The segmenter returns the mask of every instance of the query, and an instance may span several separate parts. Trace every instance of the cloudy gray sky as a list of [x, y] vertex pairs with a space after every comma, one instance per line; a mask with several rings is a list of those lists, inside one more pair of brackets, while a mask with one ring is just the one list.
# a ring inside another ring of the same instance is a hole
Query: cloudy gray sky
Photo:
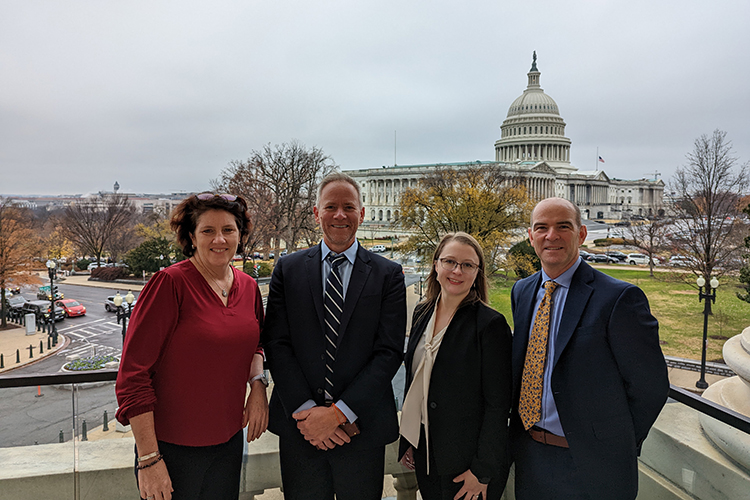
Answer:
[[606, 163], [600, 166], [613, 178], [641, 178], [660, 172], [667, 181], [699, 135], [725, 129], [741, 162], [750, 161], [750, 65], [749, 2], [742, 0], [527, 1], [523, 2], [478, 1], [226, 0], [199, 1], [3, 0], [0, 4], [0, 194], [71, 194], [110, 190], [116, 180], [124, 192], [148, 193], [204, 190], [231, 160], [248, 158], [252, 150], [296, 139], [309, 146], [319, 146], [345, 170], [394, 164], [394, 134], [396, 130], [398, 165], [494, 159], [494, 143], [511, 102], [525, 90], [532, 51], [537, 50], [542, 89], [556, 100], [572, 141], [571, 162], [583, 171], [595, 168], [597, 146]]

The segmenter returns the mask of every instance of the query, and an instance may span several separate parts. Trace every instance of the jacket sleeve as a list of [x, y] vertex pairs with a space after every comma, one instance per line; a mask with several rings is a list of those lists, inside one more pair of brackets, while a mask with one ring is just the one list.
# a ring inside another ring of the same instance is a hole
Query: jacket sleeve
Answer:
[[511, 345], [512, 341], [511, 331], [503, 315], [496, 314], [481, 334], [480, 342], [481, 350], [482, 390], [484, 411], [476, 454], [469, 469], [477, 477], [493, 477], [492, 481], [504, 482], [507, 478], [509, 453], [508, 432], [508, 421], [512, 399]]
[[646, 296], [638, 287], [630, 286], [625, 289], [616, 302], [608, 326], [608, 339], [618, 367], [623, 379], [635, 432], [636, 443], [639, 450], [642, 443], [666, 402], [669, 386], [666, 363], [659, 344], [657, 319], [652, 316]]
[[360, 416], [374, 405], [380, 403], [380, 396], [387, 390], [391, 389], [391, 382], [403, 360], [406, 324], [406, 291], [401, 266], [392, 266], [388, 277], [385, 281], [381, 301], [381, 313], [377, 328], [377, 333], [371, 356], [369, 361], [342, 393], [340, 397], [353, 412]]
[[292, 413], [304, 403], [314, 398], [295, 353], [292, 341], [288, 314], [295, 314], [287, 309], [285, 293], [284, 270], [286, 259], [280, 259], [275, 266], [269, 286], [264, 327], [261, 336], [261, 342], [266, 353], [268, 366], [274, 381], [274, 393], [279, 395], [287, 417], [291, 418]]

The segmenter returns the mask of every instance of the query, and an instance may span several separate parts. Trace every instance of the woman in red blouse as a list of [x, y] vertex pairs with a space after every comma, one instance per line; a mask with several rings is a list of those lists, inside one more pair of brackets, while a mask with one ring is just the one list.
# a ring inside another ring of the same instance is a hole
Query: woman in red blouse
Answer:
[[[257, 439], [266, 429], [268, 420], [267, 383], [263, 374], [263, 354], [258, 344], [264, 316], [261, 296], [256, 281], [230, 264], [247, 236], [251, 226], [245, 201], [235, 195], [203, 193], [184, 199], [172, 214], [171, 225], [187, 259], [156, 273], [139, 296], [126, 336], [116, 389], [119, 407], [116, 418], [124, 425], [131, 425], [136, 443], [136, 474], [141, 497], [149, 500], [212, 499], [234, 499], [238, 498], [243, 447], [241, 430], [247, 425], [247, 442]], [[247, 382], [251, 384], [250, 396], [245, 400]]]

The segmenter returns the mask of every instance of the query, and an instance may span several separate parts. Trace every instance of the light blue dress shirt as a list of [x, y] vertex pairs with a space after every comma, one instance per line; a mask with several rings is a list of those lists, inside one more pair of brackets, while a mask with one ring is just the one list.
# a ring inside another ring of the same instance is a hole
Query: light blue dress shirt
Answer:
[[[541, 420], [535, 425], [559, 436], [564, 436], [564, 431], [561, 424], [555, 403], [551, 383], [552, 373], [556, 350], [556, 344], [561, 318], [573, 276], [581, 263], [580, 257], [568, 270], [553, 280], [558, 285], [552, 295], [552, 300], [550, 324], [550, 329], [548, 338], [547, 353], [543, 377]], [[537, 311], [545, 293], [544, 287], [540, 287], [536, 295], [533, 316], [535, 319]], [[552, 279], [542, 269], [542, 283]], [[530, 336], [534, 326], [532, 322], [529, 332]]]

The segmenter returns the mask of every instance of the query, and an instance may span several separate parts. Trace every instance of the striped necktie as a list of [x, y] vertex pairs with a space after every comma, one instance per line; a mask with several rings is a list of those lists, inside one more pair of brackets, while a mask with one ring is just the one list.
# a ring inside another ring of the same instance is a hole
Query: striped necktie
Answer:
[[326, 375], [325, 380], [325, 400], [332, 401], [333, 384], [332, 380], [333, 366], [335, 361], [338, 338], [344, 303], [344, 297], [343, 282], [341, 278], [339, 267], [346, 259], [345, 254], [334, 255], [331, 251], [326, 258], [332, 267], [326, 279], [324, 302], [325, 344]]
[[526, 431], [541, 420], [541, 409], [543, 385], [544, 370], [547, 353], [552, 295], [558, 284], [553, 281], [549, 280], [544, 283], [545, 293], [538, 308], [527, 349], [522, 377], [519, 405], [519, 413]]

